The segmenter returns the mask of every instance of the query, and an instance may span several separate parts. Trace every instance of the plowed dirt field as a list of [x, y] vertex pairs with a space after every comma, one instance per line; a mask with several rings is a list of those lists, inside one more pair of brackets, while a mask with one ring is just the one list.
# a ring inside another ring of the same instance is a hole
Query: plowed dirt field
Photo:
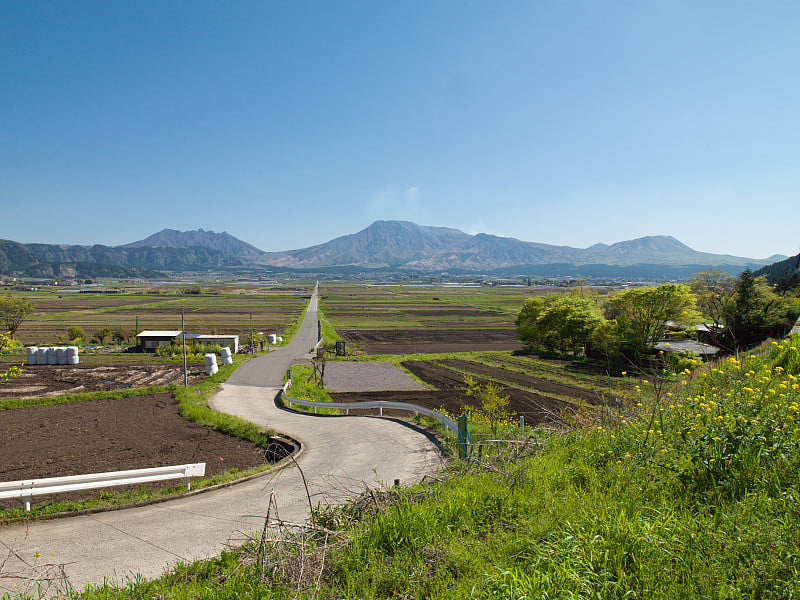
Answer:
[[[137, 364], [113, 365], [100, 365], [94, 364], [65, 366], [51, 365], [24, 365], [20, 376], [9, 379], [0, 386], [0, 399], [44, 397], [70, 393], [110, 390], [158, 385], [165, 385], [171, 382], [183, 382], [183, 370], [181, 364], [147, 363]], [[190, 364], [188, 368], [190, 383], [195, 383], [204, 377], [203, 365]]]
[[515, 329], [439, 329], [426, 328], [420, 329], [389, 330], [385, 329], [377, 330], [362, 329], [356, 330], [340, 330], [339, 333], [345, 341], [369, 355], [386, 354], [434, 353], [475, 351], [480, 350], [497, 351], [518, 350], [523, 348], [523, 344], [518, 340], [518, 335]]
[[445, 359], [437, 362], [445, 366], [509, 383], [519, 385], [526, 388], [533, 388], [545, 394], [553, 394], [571, 397], [595, 405], [618, 405], [618, 399], [612, 396], [605, 395], [595, 391], [572, 385], [555, 382], [541, 378], [461, 359]]
[[[206, 476], [234, 468], [242, 470], [267, 462], [257, 447], [250, 443], [185, 420], [179, 415], [177, 404], [170, 393], [122, 399], [109, 399], [30, 407], [0, 411], [0, 480], [9, 481], [202, 462], [206, 462]], [[35, 502], [72, 500], [98, 495], [98, 490], [34, 498]], [[20, 506], [20, 500], [0, 500], [0, 507]]]

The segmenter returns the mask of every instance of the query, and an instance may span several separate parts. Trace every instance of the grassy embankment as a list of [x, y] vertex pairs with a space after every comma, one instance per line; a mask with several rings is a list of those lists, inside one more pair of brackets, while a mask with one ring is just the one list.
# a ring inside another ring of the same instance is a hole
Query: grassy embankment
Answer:
[[85, 598], [532, 598], [789, 598], [800, 594], [800, 444], [799, 339], [790, 348], [775, 346], [772, 356], [733, 359], [663, 382], [640, 383], [640, 410], [614, 425], [531, 439], [523, 450], [516, 444], [485, 453], [481, 462], [458, 466], [441, 481], [379, 494], [317, 517], [318, 529], [293, 543], [268, 543], [260, 556], [253, 545], [210, 561], [183, 566], [160, 579], [117, 589], [102, 588], [85, 593]]

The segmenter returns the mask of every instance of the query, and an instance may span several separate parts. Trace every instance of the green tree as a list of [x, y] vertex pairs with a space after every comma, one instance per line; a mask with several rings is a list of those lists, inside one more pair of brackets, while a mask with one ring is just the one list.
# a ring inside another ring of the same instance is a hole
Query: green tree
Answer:
[[775, 284], [775, 291], [780, 294], [785, 295], [789, 292], [800, 290], [800, 272], [796, 271], [792, 272], [787, 271], [781, 276]]
[[81, 341], [85, 339], [87, 335], [85, 331], [82, 327], [78, 326], [69, 326], [67, 329], [67, 340], [70, 341], [80, 340]]
[[125, 343], [129, 336], [128, 332], [120, 328], [114, 330], [112, 334], [112, 338], [116, 343], [121, 344]]
[[545, 308], [545, 300], [541, 297], [529, 297], [525, 301], [516, 318], [515, 322], [520, 340], [533, 349], [541, 342], [540, 333], [537, 324], [537, 320]]
[[616, 354], [618, 345], [620, 341], [619, 325], [615, 319], [603, 320], [592, 333], [590, 341], [593, 347], [601, 351], [609, 358]]
[[467, 385], [467, 395], [475, 397], [479, 403], [478, 414], [484, 419], [494, 435], [496, 436], [499, 428], [502, 424], [510, 422], [512, 416], [508, 409], [509, 401], [509, 396], [500, 396], [500, 387], [496, 384], [492, 383], [488, 383], [484, 385], [478, 384], [473, 378], [466, 376], [464, 380]]
[[620, 336], [629, 344], [638, 357], [650, 352], [654, 346], [663, 336], [669, 326], [670, 321], [677, 325], [688, 325], [697, 322], [699, 317], [695, 310], [695, 299], [687, 285], [681, 284], [664, 284], [657, 286], [631, 289], [620, 292], [608, 299], [605, 309], [606, 318], [617, 320]]
[[769, 337], [783, 337], [794, 323], [800, 313], [800, 300], [794, 297], [775, 294], [762, 278], [755, 279], [748, 268], [738, 278], [732, 300], [728, 303], [725, 316], [727, 325], [732, 334], [736, 348], [748, 348], [756, 345]]
[[95, 331], [93, 335], [96, 337], [100, 344], [104, 343], [105, 338], [111, 336], [111, 330], [107, 327]]
[[577, 353], [585, 349], [593, 331], [603, 320], [590, 299], [585, 294], [553, 294], [544, 298], [528, 298], [517, 316], [516, 323], [520, 339], [531, 347], [543, 346], [546, 350]]
[[720, 347], [732, 350], [733, 346], [732, 342], [733, 334], [729, 327], [728, 316], [736, 289], [737, 278], [720, 269], [696, 273], [690, 282], [690, 288], [695, 296], [697, 307], [706, 323], [710, 322], [710, 334], [712, 343]]
[[21, 323], [34, 311], [34, 306], [32, 302], [26, 299], [10, 296], [0, 296], [0, 324], [4, 330], [8, 331], [8, 337], [12, 340]]

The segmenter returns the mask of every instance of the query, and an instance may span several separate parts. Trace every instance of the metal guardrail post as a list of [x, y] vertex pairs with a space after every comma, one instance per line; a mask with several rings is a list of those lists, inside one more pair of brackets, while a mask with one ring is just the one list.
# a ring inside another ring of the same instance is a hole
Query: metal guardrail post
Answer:
[[468, 455], [468, 441], [467, 418], [466, 416], [461, 416], [457, 419], [459, 439], [459, 444], [458, 448], [459, 452], [459, 458], [466, 459]]

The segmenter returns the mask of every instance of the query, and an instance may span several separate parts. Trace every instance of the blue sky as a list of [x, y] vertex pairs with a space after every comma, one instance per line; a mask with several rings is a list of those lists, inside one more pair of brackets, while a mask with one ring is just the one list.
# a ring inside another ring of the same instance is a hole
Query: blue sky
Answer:
[[362, 2], [39, 2], [2, 0], [0, 8], [0, 148], [0, 237], [25, 242], [124, 244], [165, 228], [224, 230], [267, 251], [300, 248], [360, 230], [376, 219], [398, 219], [576, 247], [660, 234], [670, 234], [698, 250], [758, 258], [800, 251], [800, 76], [800, 5], [795, 2]]

